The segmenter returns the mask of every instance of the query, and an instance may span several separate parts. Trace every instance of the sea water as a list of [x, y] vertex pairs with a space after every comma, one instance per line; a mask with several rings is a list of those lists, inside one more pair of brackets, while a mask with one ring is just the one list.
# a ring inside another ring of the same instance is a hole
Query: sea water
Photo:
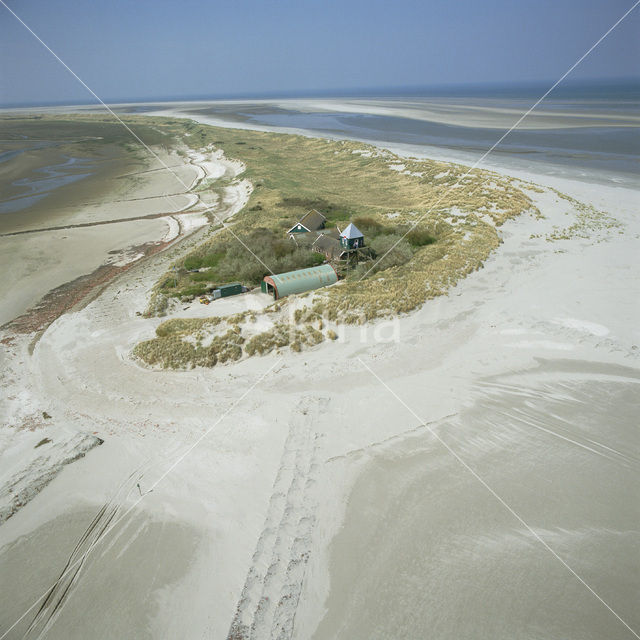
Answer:
[[[296, 98], [259, 100], [186, 102], [164, 105], [175, 114], [220, 124], [279, 131], [295, 131], [326, 137], [354, 139], [391, 146], [403, 145], [415, 155], [436, 156], [443, 152], [453, 159], [472, 164], [482, 159], [481, 167], [502, 162], [519, 169], [553, 172], [557, 169], [565, 176], [610, 183], [634, 183], [640, 175], [640, 92], [637, 85], [609, 83], [560, 88], [551, 93], [514, 130], [509, 129], [545, 94], [546, 88], [480, 88], [466, 91], [407, 93], [389, 92], [385, 94], [328, 98]], [[503, 114], [499, 127], [475, 126], [469, 116], [492, 116], [497, 110]], [[160, 104], [150, 105], [136, 104], [125, 109], [134, 113], [158, 112]], [[538, 113], [549, 117], [549, 125], [530, 130], [527, 125]], [[434, 111], [447, 114], [448, 123], [444, 124], [433, 116]], [[389, 113], [370, 113], [372, 105]], [[340, 110], [340, 102], [348, 104], [348, 109]], [[508, 130], [508, 135], [492, 148]], [[490, 156], [482, 158], [491, 149]]]

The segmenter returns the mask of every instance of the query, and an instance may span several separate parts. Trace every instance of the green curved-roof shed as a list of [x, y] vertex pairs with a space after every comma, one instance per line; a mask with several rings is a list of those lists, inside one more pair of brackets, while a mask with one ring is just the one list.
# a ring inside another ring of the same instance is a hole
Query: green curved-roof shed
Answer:
[[318, 266], [264, 277], [263, 284], [263, 291], [273, 294], [275, 299], [315, 289], [336, 283], [338, 279], [337, 273], [331, 265], [327, 264]]

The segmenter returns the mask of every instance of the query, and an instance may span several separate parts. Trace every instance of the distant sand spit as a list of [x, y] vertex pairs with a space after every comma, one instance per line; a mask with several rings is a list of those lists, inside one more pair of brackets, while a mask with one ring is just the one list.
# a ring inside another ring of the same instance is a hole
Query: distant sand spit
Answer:
[[[500, 129], [506, 130], [520, 119], [526, 108], [520, 110], [479, 104], [475, 105], [442, 101], [378, 100], [373, 99], [349, 100], [330, 100], [293, 100], [274, 103], [278, 106], [303, 110], [313, 110], [393, 116], [442, 124], [466, 127]], [[587, 127], [640, 127], [640, 115], [630, 109], [627, 113], [611, 113], [606, 111], [583, 113], [577, 110], [556, 110], [543, 108], [534, 111], [517, 126], [521, 130], [536, 130]]]
[[[506, 130], [517, 122], [534, 103], [535, 99], [521, 101], [521, 108], [496, 106], [495, 101], [472, 99], [454, 101], [443, 98], [438, 100], [397, 98], [325, 99], [305, 99], [210, 101], [147, 103], [136, 105], [116, 105], [115, 108], [124, 113], [147, 108], [150, 115], [182, 115], [196, 119], [200, 116], [214, 118], [216, 122], [237, 122], [241, 127], [254, 110], [268, 112], [280, 109], [287, 111], [364, 114], [403, 118], [452, 126]], [[640, 116], [637, 109], [630, 105], [612, 112], [607, 110], [605, 106], [600, 110], [590, 104], [589, 111], [581, 111], [579, 101], [573, 106], [558, 108], [544, 102], [517, 125], [520, 130], [544, 130], [592, 127], [640, 127]], [[253, 128], [275, 129], [277, 127], [262, 127], [254, 124]], [[86, 106], [78, 109], [87, 110]]]
[[[214, 100], [134, 103], [111, 105], [115, 110], [125, 113], [137, 113], [153, 115], [183, 114], [206, 115], [241, 122], [245, 119], [242, 114], [260, 108], [269, 111], [274, 109], [295, 110], [304, 112], [351, 113], [391, 116], [464, 127], [500, 129], [505, 130], [514, 124], [535, 102], [535, 98], [519, 99], [519, 108], [499, 106], [499, 99], [467, 98], [400, 98], [308, 98], [237, 100]], [[556, 105], [553, 95], [528, 115], [517, 127], [522, 130], [535, 130], [589, 127], [640, 127], [640, 116], [636, 105], [630, 103], [611, 112], [604, 103], [599, 110], [591, 101], [573, 100], [565, 101], [559, 100], [561, 108]], [[34, 111], [56, 113], [64, 109], [57, 106], [16, 110], [19, 112], [29, 112]], [[90, 112], [100, 110], [99, 106], [64, 107], [66, 111]], [[588, 104], [590, 108], [587, 112], [580, 108]]]
[[528, 170], [533, 162], [537, 165], [535, 171], [553, 175], [559, 172], [569, 178], [584, 175], [587, 182], [613, 183], [629, 186], [637, 182], [638, 168], [637, 144], [640, 113], [633, 101], [622, 99], [561, 100], [550, 97], [528, 114], [536, 96], [528, 98], [490, 99], [468, 98], [412, 99], [408, 98], [298, 99], [263, 101], [209, 101], [117, 106], [118, 111], [170, 117], [184, 117], [215, 126], [287, 133], [336, 139], [354, 139], [387, 147], [402, 145], [406, 154], [453, 161], [473, 165], [512, 127], [517, 126], [482, 162], [481, 167], [491, 167], [503, 157], [508, 166]]

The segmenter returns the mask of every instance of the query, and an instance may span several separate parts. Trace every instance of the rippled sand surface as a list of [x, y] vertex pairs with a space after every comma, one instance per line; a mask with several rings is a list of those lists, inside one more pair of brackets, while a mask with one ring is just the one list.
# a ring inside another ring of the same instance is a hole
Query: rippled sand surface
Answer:
[[[432, 435], [428, 434], [410, 439], [378, 456], [357, 481], [348, 502], [345, 525], [335, 540], [330, 562], [334, 586], [315, 638], [560, 638], [628, 638], [632, 635], [502, 503]], [[640, 621], [636, 609], [640, 570], [640, 548], [637, 525], [640, 520], [637, 486], [640, 458], [637, 434], [637, 417], [640, 413], [639, 375], [637, 370], [580, 361], [541, 361], [537, 367], [481, 380], [474, 390], [474, 405], [454, 419], [443, 421], [436, 428], [437, 434], [539, 535], [606, 601], [615, 602], [617, 612], [635, 629]]]

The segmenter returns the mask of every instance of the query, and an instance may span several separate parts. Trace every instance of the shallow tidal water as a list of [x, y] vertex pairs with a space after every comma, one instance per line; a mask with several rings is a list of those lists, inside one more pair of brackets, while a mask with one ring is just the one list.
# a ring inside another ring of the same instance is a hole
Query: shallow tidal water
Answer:
[[281, 131], [302, 131], [312, 135], [352, 139], [387, 145], [404, 145], [414, 154], [432, 156], [438, 149], [464, 163], [476, 163], [512, 126], [519, 124], [492, 151], [489, 159], [483, 160], [482, 167], [506, 161], [512, 167], [548, 172], [550, 166], [569, 176], [590, 181], [619, 184], [636, 183], [640, 170], [640, 115], [637, 85], [630, 84], [617, 87], [595, 85], [589, 89], [560, 87], [551, 94], [520, 123], [520, 118], [540, 99], [546, 88], [531, 89], [517, 88], [510, 92], [489, 90], [464, 94], [352, 96], [341, 98], [215, 101], [128, 105], [122, 108], [123, 113], [163, 113], [162, 106], [173, 115], [198, 119], [216, 124]]
[[12, 182], [11, 187], [20, 194], [0, 202], [0, 214], [20, 211], [32, 206], [60, 187], [67, 185], [87, 177], [92, 173], [94, 162], [90, 159], [61, 155], [56, 163], [47, 165], [34, 169], [26, 176]]

